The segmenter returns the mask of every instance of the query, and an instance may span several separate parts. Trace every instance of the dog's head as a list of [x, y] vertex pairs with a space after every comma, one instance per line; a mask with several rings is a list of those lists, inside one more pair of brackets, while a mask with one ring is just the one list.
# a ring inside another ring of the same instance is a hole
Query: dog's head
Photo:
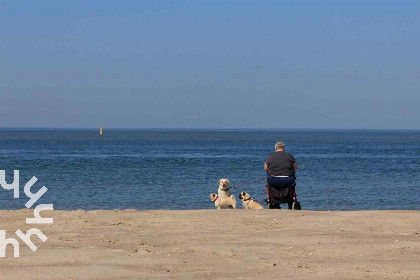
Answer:
[[219, 187], [219, 189], [223, 190], [227, 190], [229, 186], [230, 181], [227, 179], [221, 179], [218, 181]]
[[217, 194], [215, 193], [211, 193], [209, 196], [210, 199], [213, 203], [217, 197]]
[[246, 200], [251, 199], [250, 195], [246, 192], [240, 192], [239, 197], [238, 195], [239, 199], [241, 199], [242, 201]]

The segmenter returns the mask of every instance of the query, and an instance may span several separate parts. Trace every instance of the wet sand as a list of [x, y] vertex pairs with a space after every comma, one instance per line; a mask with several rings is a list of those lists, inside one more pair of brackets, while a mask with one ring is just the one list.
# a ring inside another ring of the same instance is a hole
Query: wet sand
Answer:
[[420, 279], [420, 211], [378, 211], [330, 212], [271, 210], [250, 211], [236, 210], [147, 211], [124, 210], [102, 211], [44, 211], [41, 216], [54, 218], [54, 225], [26, 225], [25, 219], [33, 216], [33, 210], [0, 211], [0, 229], [6, 230], [6, 237], [18, 238], [14, 232], [19, 229], [25, 232], [32, 227], [37, 227], [49, 238], [44, 244], [34, 235], [31, 240], [40, 248], [34, 253], [20, 240], [20, 258], [13, 258], [12, 246], [8, 246], [6, 258], [0, 258], [0, 279], [238, 279]]

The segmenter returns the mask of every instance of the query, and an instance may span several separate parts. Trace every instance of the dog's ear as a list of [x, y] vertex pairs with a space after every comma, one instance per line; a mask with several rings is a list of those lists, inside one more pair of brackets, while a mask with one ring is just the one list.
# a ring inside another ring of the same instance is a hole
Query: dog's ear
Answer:
[[227, 178], [226, 180], [226, 184], [229, 184], [230, 182]]
[[221, 179], [220, 180], [219, 178], [218, 183], [220, 186]]

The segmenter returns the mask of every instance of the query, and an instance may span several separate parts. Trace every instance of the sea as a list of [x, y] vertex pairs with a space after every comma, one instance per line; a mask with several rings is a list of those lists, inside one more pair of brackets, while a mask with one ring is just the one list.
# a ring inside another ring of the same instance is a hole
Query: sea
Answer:
[[414, 130], [218, 130], [121, 130], [105, 128], [102, 136], [98, 130], [48, 129], [0, 129], [0, 170], [5, 170], [7, 184], [13, 182], [15, 169], [19, 171], [20, 198], [14, 198], [13, 191], [0, 188], [0, 209], [17, 209], [24, 208], [29, 199], [24, 192], [24, 185], [34, 176], [38, 179], [30, 189], [35, 194], [43, 185], [48, 189], [33, 207], [40, 204], [52, 204], [55, 209], [215, 209], [208, 195], [217, 191], [219, 178], [228, 178], [233, 186], [240, 185], [231, 191], [236, 197], [241, 190], [248, 192], [256, 201], [261, 201], [266, 197], [263, 164], [268, 154], [274, 151], [274, 142], [285, 141], [286, 151], [294, 155], [298, 163], [297, 180], [297, 194], [303, 209], [316, 210], [420, 209], [420, 130]]

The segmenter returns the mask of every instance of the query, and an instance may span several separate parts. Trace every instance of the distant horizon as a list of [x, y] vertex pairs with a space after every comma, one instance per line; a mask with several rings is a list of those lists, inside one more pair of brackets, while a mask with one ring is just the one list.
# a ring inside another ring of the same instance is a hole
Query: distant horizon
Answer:
[[[127, 130], [150, 131], [157, 131], [161, 130], [166, 131], [420, 131], [420, 129], [410, 128], [346, 128], [163, 128], [155, 127], [157, 128], [125, 127], [106, 127], [102, 126], [104, 132], [108, 130]], [[13, 131], [24, 130], [40, 130], [38, 131], [47, 130], [79, 130], [94, 131], [99, 130], [100, 126], [96, 127], [0, 127], [0, 131], [15, 130]]]

